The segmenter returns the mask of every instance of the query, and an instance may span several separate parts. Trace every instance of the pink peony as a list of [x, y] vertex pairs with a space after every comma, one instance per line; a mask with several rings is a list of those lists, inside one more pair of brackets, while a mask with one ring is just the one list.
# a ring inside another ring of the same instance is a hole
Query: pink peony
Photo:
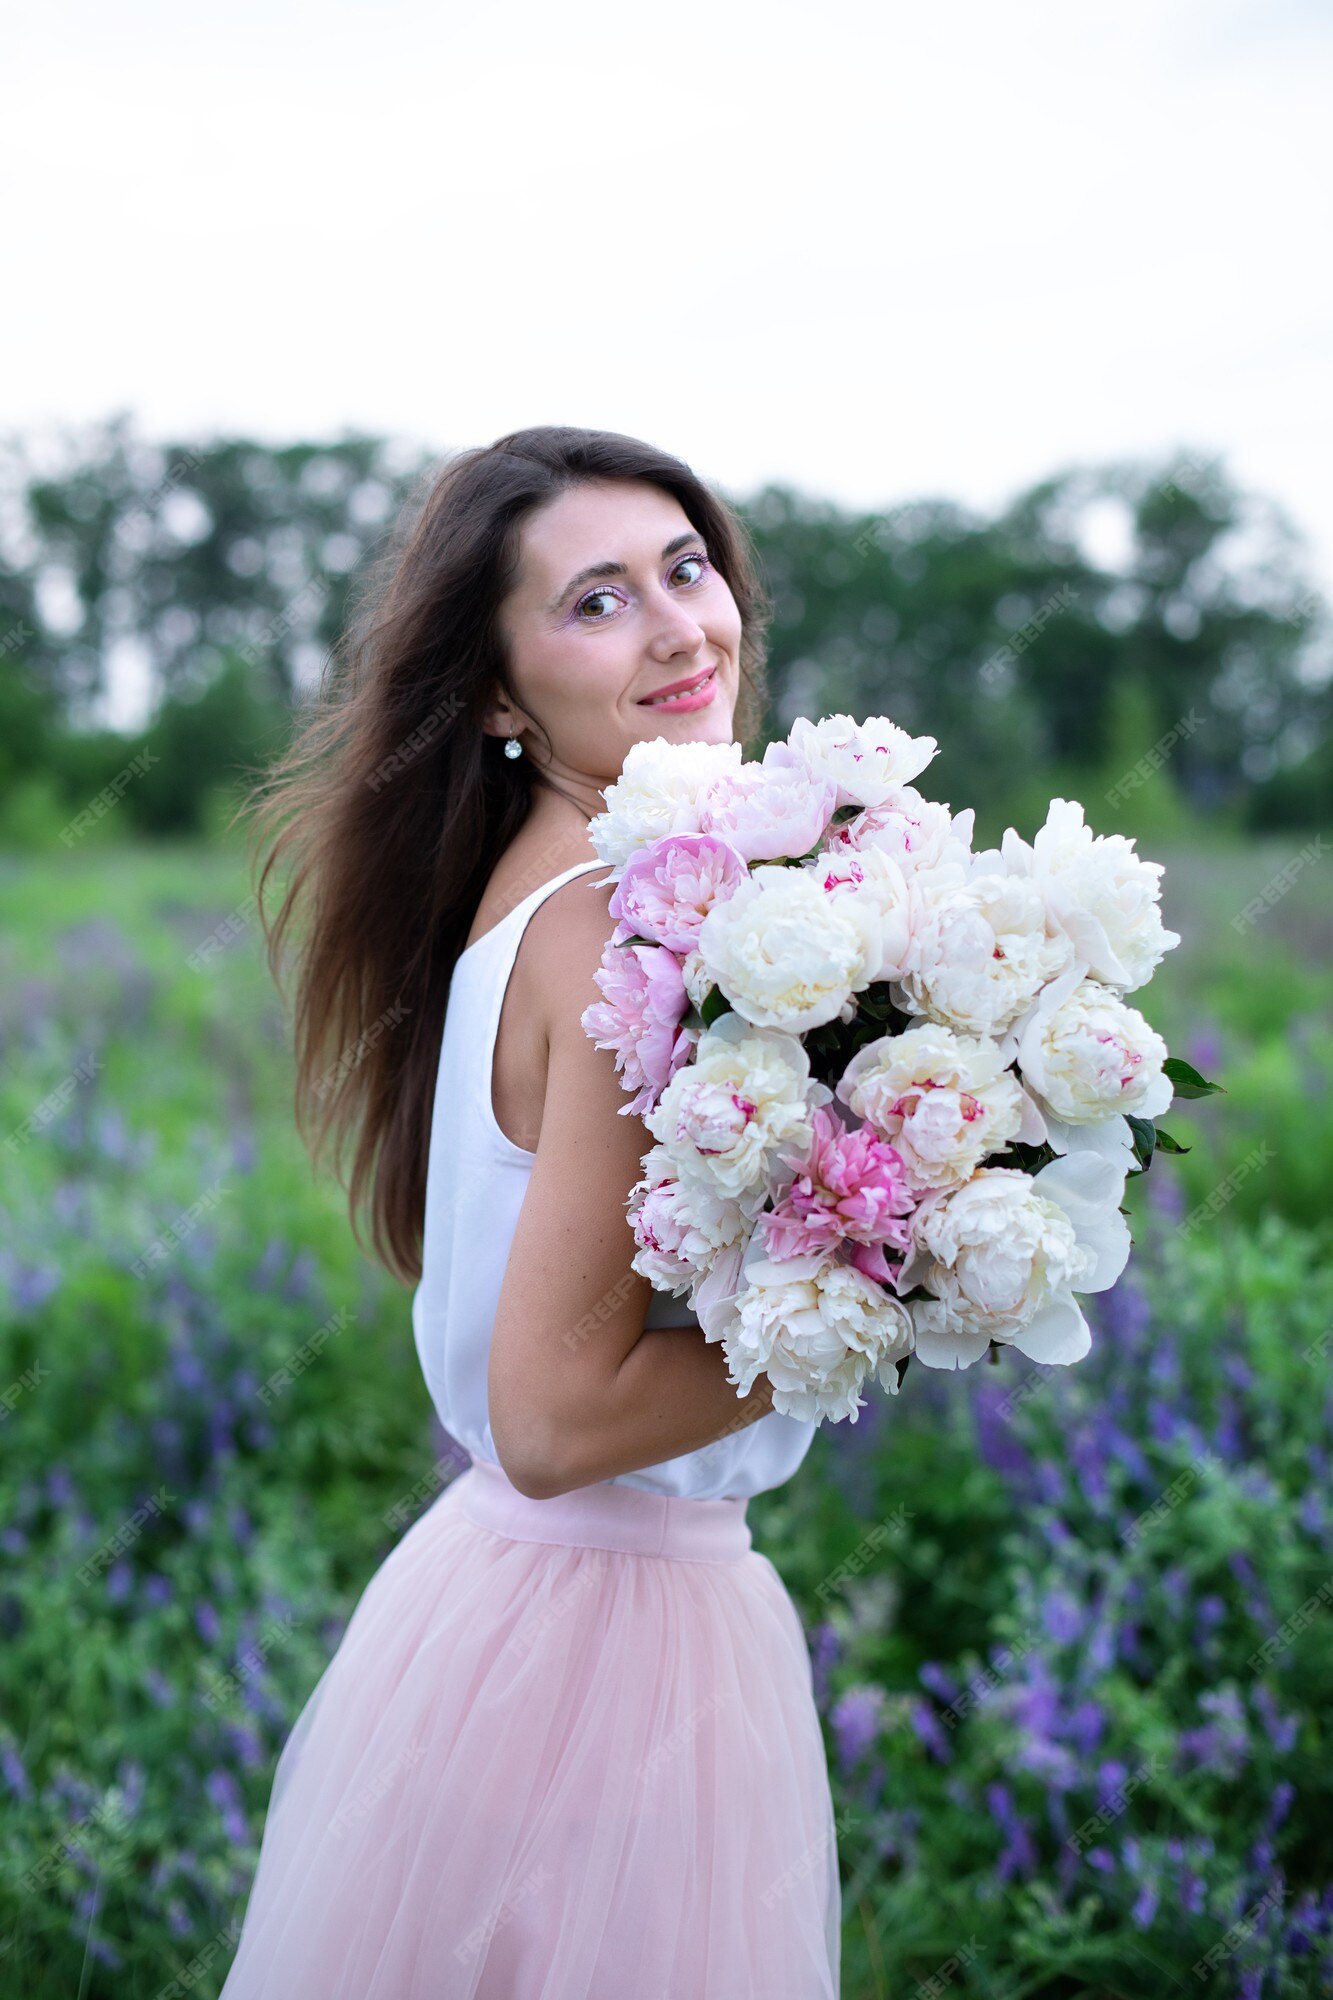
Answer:
[[636, 851], [629, 859], [609, 903], [609, 911], [622, 927], [616, 935], [648, 937], [683, 958], [697, 946], [699, 928], [714, 903], [729, 897], [749, 873], [744, 859], [725, 839], [709, 834], [684, 833], [665, 836]]
[[655, 945], [619, 945], [609, 940], [594, 978], [605, 999], [587, 1006], [581, 1016], [581, 1024], [597, 1047], [613, 1049], [623, 1088], [637, 1094], [621, 1109], [621, 1115], [644, 1115], [653, 1109], [671, 1077], [690, 1058], [694, 1038], [679, 1026], [689, 1004], [679, 962], [669, 950]]
[[811, 774], [802, 766], [786, 767], [775, 764], [767, 754], [761, 764], [745, 764], [714, 779], [699, 797], [699, 823], [702, 830], [726, 841], [747, 862], [793, 859], [807, 853], [822, 840], [837, 803], [837, 786], [832, 780]]
[[820, 1107], [811, 1114], [812, 1141], [799, 1155], [781, 1155], [798, 1173], [773, 1208], [759, 1219], [768, 1253], [779, 1261], [813, 1252], [828, 1253], [846, 1241], [851, 1262], [866, 1276], [886, 1282], [893, 1275], [884, 1255], [885, 1244], [905, 1252], [912, 1244], [909, 1217], [919, 1198], [906, 1184], [902, 1156], [867, 1125], [848, 1130], [830, 1108]]

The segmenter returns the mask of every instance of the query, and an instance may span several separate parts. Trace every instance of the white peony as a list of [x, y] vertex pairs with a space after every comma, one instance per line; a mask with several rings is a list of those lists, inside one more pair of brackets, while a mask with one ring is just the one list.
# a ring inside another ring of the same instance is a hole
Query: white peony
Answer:
[[773, 1381], [773, 1411], [803, 1421], [858, 1419], [861, 1386], [871, 1372], [890, 1393], [898, 1393], [897, 1369], [892, 1364], [913, 1349], [912, 1314], [895, 1296], [851, 1265], [818, 1253], [781, 1261], [754, 1254], [754, 1244], [744, 1258], [743, 1284], [723, 1314], [704, 1321], [708, 1338], [722, 1340], [730, 1379], [743, 1397], [761, 1371]]
[[1167, 1045], [1140, 1013], [1109, 988], [1085, 976], [1079, 963], [1045, 989], [1010, 1037], [1025, 1082], [1044, 1117], [1047, 1139], [1060, 1152], [1086, 1148], [1132, 1151], [1132, 1136], [1123, 1122], [1127, 1115], [1153, 1119], [1169, 1108], [1175, 1090], [1163, 1067], [1168, 1055]]
[[910, 1302], [918, 1356], [925, 1365], [947, 1369], [969, 1366], [985, 1353], [992, 1339], [1012, 1344], [1035, 1362], [1068, 1364], [1083, 1358], [1090, 1346], [1090, 1332], [1072, 1294], [1105, 1290], [1117, 1280], [1127, 1260], [1131, 1238], [1118, 1206], [1124, 1183], [1124, 1168], [1090, 1152], [1057, 1158], [1031, 1177], [1016, 1169], [983, 1168], [959, 1190], [927, 1197], [913, 1217], [915, 1245], [897, 1277], [900, 1293], [921, 1284], [933, 1297]]
[[699, 832], [699, 798], [720, 775], [741, 769], [742, 751], [740, 743], [672, 742], [661, 736], [632, 743], [623, 762], [621, 774], [604, 792], [605, 810], [589, 821], [588, 832], [595, 853], [611, 869], [605, 881], [617, 881], [627, 861], [636, 850], [668, 834]]
[[915, 786], [903, 784], [893, 786], [883, 802], [830, 829], [825, 843], [830, 849], [848, 848], [860, 851], [876, 847], [894, 858], [909, 880], [916, 874], [952, 869], [958, 882], [966, 879], [971, 868], [974, 809], [968, 808], [954, 815], [947, 804], [925, 798]]
[[682, 978], [688, 998], [699, 1009], [715, 984], [697, 948], [691, 949], [681, 961]]
[[754, 1228], [754, 1215], [765, 1199], [762, 1190], [748, 1205], [700, 1186], [685, 1184], [674, 1177], [673, 1160], [665, 1147], [655, 1144], [643, 1158], [643, 1176], [631, 1191], [627, 1213], [638, 1245], [631, 1267], [663, 1291], [679, 1294], [688, 1291], [722, 1251], [738, 1244], [743, 1250]]
[[895, 1003], [911, 1014], [921, 1014], [971, 1035], [1000, 1035], [1028, 1008], [1042, 987], [1071, 964], [1074, 946], [1062, 931], [1050, 935], [1045, 903], [1034, 882], [998, 871], [976, 870], [966, 882], [929, 892], [916, 924], [904, 974], [891, 993]]
[[986, 860], [1001, 860], [1011, 873], [1030, 878], [1043, 894], [1051, 921], [1070, 937], [1080, 960], [1093, 977], [1125, 993], [1145, 984], [1167, 951], [1180, 943], [1180, 935], [1163, 927], [1159, 903], [1162, 864], [1146, 862], [1135, 853], [1133, 840], [1122, 835], [1095, 836], [1085, 824], [1080, 803], [1056, 797], [1049, 805], [1045, 823], [1030, 846], [1012, 828], [1006, 829], [998, 855], [991, 849]]
[[960, 1035], [942, 1024], [930, 1023], [866, 1043], [852, 1058], [835, 1088], [835, 1096], [891, 1143], [902, 1158], [910, 1186], [918, 1190], [957, 1188], [970, 1179], [986, 1157], [1001, 1151], [1012, 1141], [1037, 1144], [1044, 1136], [1041, 1119], [993, 1040]]
[[906, 963], [912, 930], [912, 902], [902, 868], [888, 852], [872, 847], [861, 850], [824, 849], [803, 867], [814, 876], [825, 893], [841, 898], [854, 897], [866, 901], [874, 914], [874, 926], [880, 948], [863, 985], [899, 978]]
[[853, 993], [870, 983], [883, 949], [883, 923], [876, 899], [825, 894], [816, 875], [805, 868], [768, 864], [754, 868], [746, 882], [708, 911], [698, 932], [698, 949], [704, 964], [734, 1010], [751, 1023], [794, 1035], [837, 1018]]
[[765, 765], [803, 768], [816, 785], [831, 778], [837, 785], [837, 803], [873, 807], [883, 804], [896, 788], [919, 775], [937, 754], [938, 742], [931, 736], [914, 737], [886, 717], [870, 717], [861, 723], [842, 713], [811, 722], [808, 718], [797, 718], [785, 742], [769, 743], [762, 760]]
[[782, 1168], [776, 1156], [779, 1148], [810, 1141], [810, 1112], [833, 1097], [829, 1088], [811, 1077], [808, 1054], [798, 1037], [752, 1026], [738, 1014], [728, 1012], [700, 1035], [693, 1061], [675, 1072], [644, 1124], [662, 1146], [675, 1177], [720, 1195], [738, 1199], [760, 1188], [768, 1189]]

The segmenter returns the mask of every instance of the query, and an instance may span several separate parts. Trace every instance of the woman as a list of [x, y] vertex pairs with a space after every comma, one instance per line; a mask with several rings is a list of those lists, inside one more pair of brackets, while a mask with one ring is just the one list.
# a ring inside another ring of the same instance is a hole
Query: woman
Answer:
[[742, 1399], [690, 1314], [633, 1271], [625, 1206], [651, 1138], [581, 1021], [614, 920], [587, 826], [638, 738], [727, 742], [759, 721], [765, 605], [740, 520], [677, 459], [620, 434], [540, 426], [452, 459], [374, 580], [344, 690], [308, 723], [261, 811], [287, 817], [263, 874], [290, 848], [297, 863], [268, 945], [274, 962], [293, 909], [311, 904], [296, 1009], [299, 1117], [359, 1130], [351, 1196], [372, 1195], [376, 1253], [416, 1286], [412, 1320], [423, 1373], [457, 1456], [440, 1460], [441, 1484], [372, 1578], [278, 1760], [258, 1868], [223, 2000], [829, 2000], [839, 1992], [839, 1887], [833, 1806], [803, 1627], [778, 1571], [751, 1543], [746, 1498], [790, 1478], [810, 1446], [814, 1426], [774, 1413], [766, 1377]]

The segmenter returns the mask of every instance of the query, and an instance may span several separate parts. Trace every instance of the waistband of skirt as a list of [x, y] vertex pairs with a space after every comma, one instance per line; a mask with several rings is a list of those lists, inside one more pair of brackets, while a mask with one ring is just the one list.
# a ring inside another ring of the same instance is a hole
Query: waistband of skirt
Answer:
[[658, 1494], [607, 1480], [542, 1499], [520, 1493], [499, 1465], [478, 1456], [452, 1483], [458, 1508], [473, 1523], [513, 1539], [697, 1561], [733, 1561], [752, 1549], [745, 1496], [704, 1498]]

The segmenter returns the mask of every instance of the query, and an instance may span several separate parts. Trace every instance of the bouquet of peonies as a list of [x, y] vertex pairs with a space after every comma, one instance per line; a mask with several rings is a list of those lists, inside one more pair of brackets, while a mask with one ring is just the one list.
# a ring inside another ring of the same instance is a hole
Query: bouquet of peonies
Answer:
[[1074, 1363], [1091, 1345], [1076, 1295], [1108, 1289], [1123, 1271], [1131, 1245], [1121, 1201], [1127, 1174], [1146, 1170], [1154, 1150], [1184, 1151], [1153, 1123], [1173, 1100], [1218, 1089], [1178, 1058], [1123, 996], [1141, 987], [1179, 937], [1161, 924], [1158, 865], [1140, 859], [1125, 836], [1093, 836], [1077, 802], [1056, 798], [1031, 845], [1008, 828], [999, 850], [972, 850], [972, 809], [955, 814], [913, 786], [939, 746], [884, 719], [835, 716], [795, 726], [750, 763], [736, 744], [636, 742], [590, 831], [617, 918], [582, 1025], [598, 1047], [608, 1048], [654, 1141], [628, 1203], [637, 1272], [686, 1302], [709, 1340], [721, 1340], [738, 1396], [766, 1371], [776, 1411], [802, 1419], [856, 1419], [867, 1377], [895, 1395], [911, 1355], [932, 1368], [961, 1368], [1009, 1344], [1039, 1363]]

